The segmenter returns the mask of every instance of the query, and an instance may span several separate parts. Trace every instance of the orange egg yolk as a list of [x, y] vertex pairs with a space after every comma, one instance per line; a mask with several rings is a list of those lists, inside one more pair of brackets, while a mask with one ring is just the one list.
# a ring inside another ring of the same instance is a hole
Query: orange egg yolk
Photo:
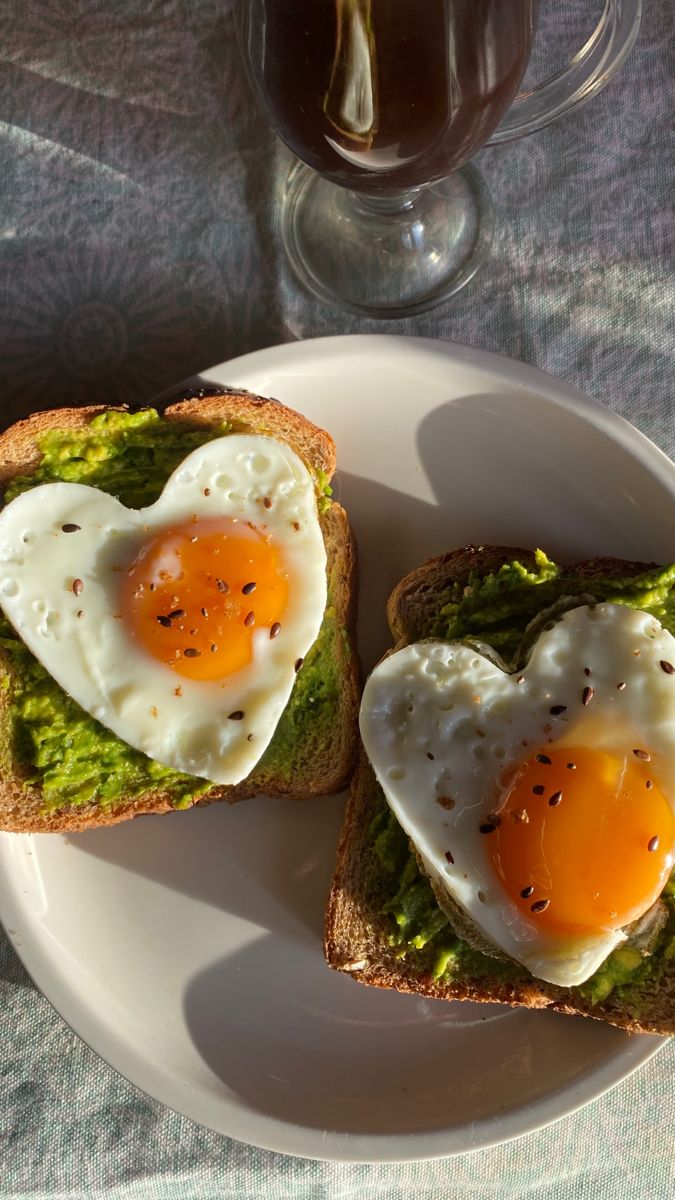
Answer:
[[487, 833], [493, 865], [511, 899], [530, 920], [551, 931], [580, 933], [621, 928], [639, 917], [658, 897], [666, 883], [673, 864], [675, 821], [670, 805], [655, 777], [656, 764], [640, 746], [619, 755], [585, 748], [557, 748], [547, 745], [520, 766], [494, 821], [480, 827]]
[[251, 662], [253, 633], [263, 627], [273, 639], [280, 633], [288, 596], [288, 577], [270, 538], [250, 524], [228, 519], [194, 520], [161, 530], [145, 542], [122, 576], [122, 615], [131, 634], [153, 658], [169, 665], [178, 675], [191, 680], [212, 681], [226, 678]]

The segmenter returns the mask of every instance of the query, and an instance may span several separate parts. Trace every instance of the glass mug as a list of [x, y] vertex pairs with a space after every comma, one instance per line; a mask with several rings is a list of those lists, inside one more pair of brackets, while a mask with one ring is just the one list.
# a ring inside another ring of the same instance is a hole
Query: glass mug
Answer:
[[[538, 130], [601, 89], [622, 65], [639, 31], [643, 0], [608, 0], [596, 30], [566, 68], [538, 88], [516, 95], [530, 56], [538, 12], [545, 0], [235, 0], [237, 29], [247, 69], [272, 127], [300, 161], [291, 171], [283, 198], [282, 235], [288, 257], [299, 278], [320, 299], [354, 312], [380, 317], [406, 316], [426, 310], [458, 291], [475, 273], [490, 245], [493, 222], [491, 203], [478, 172], [466, 163], [478, 149]], [[549, 4], [563, 9], [564, 0], [548, 0]]]

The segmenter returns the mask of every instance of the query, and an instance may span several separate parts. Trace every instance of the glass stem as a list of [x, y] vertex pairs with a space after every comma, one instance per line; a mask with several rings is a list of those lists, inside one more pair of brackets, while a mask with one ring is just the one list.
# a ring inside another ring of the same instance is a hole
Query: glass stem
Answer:
[[415, 203], [423, 188], [414, 188], [380, 195], [350, 192], [350, 198], [356, 211], [367, 216], [385, 217], [399, 215], [413, 210]]

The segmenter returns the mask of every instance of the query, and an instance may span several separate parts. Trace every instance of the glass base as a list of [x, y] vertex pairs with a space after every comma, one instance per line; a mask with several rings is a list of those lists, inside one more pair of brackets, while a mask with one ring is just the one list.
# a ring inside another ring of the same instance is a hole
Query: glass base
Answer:
[[491, 201], [479, 172], [467, 165], [443, 181], [418, 190], [383, 196], [363, 196], [332, 184], [303, 164], [297, 164], [289, 174], [282, 213], [282, 237], [289, 260], [300, 281], [322, 301], [354, 313], [380, 318], [401, 318], [425, 311], [454, 295], [473, 277], [488, 253], [494, 222]]

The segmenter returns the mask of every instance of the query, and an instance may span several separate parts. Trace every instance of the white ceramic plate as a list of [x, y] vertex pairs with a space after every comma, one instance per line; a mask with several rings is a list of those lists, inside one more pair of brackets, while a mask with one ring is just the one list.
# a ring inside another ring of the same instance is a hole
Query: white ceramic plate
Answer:
[[[340, 797], [296, 804], [264, 799], [140, 820], [68, 838], [0, 835], [0, 915], [29, 973], [62, 1015], [95, 1050], [138, 1087], [196, 1121], [241, 1140], [293, 1154], [337, 1160], [411, 1160], [479, 1148], [532, 1130], [588, 1102], [631, 1072], [660, 1046], [658, 1038], [629, 1036], [594, 1021], [491, 1006], [446, 1004], [368, 989], [325, 968], [320, 948], [322, 913], [342, 810]], [[493, 355], [437, 342], [389, 337], [348, 337], [289, 344], [250, 355], [211, 370], [201, 378], [276, 396], [333, 431], [341, 470], [337, 490], [354, 523], [361, 559], [360, 637], [364, 666], [370, 667], [387, 643], [383, 603], [395, 580], [426, 557], [467, 541], [543, 546], [553, 555], [573, 557], [604, 553], [661, 561], [675, 558], [675, 466], [643, 436], [603, 407], [540, 372]]]

